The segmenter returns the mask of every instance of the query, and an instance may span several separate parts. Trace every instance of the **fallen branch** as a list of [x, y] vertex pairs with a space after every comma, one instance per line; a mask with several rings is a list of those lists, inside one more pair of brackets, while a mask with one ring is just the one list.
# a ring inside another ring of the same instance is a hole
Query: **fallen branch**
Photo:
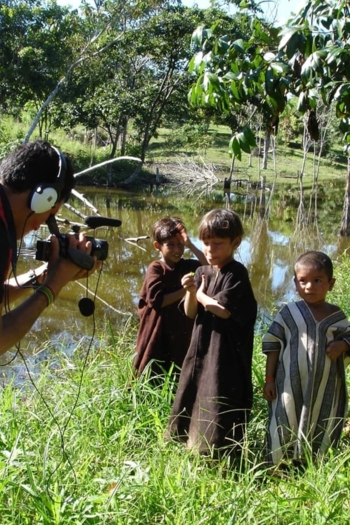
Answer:
[[123, 312], [115, 308], [105, 301], [91, 290], [78, 281], [75, 281], [75, 283], [82, 287], [86, 291], [108, 307], [117, 313], [121, 315], [126, 315], [130, 317], [132, 316], [132, 313], [128, 312]]
[[138, 236], [140, 237], [130, 238], [120, 238], [123, 240], [137, 247], [146, 252], [146, 249], [139, 245], [138, 242], [141, 240], [149, 239], [151, 237], [149, 236]]
[[100, 167], [110, 163], [115, 162], [119, 160], [132, 160], [140, 162], [142, 162], [141, 158], [129, 156], [120, 156], [122, 157], [117, 157], [92, 166], [74, 175], [75, 178], [80, 176], [86, 173], [94, 170]]

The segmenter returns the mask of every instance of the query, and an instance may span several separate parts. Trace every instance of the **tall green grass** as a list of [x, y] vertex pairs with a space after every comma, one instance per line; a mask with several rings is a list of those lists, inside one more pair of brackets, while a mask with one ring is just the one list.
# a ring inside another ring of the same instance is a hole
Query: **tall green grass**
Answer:
[[[97, 334], [100, 344], [89, 349], [88, 343], [80, 344], [72, 360], [55, 355], [50, 357], [39, 376], [35, 376], [35, 388], [29, 379], [21, 390], [10, 384], [2, 387], [0, 401], [0, 525], [66, 524], [185, 525], [258, 525], [327, 524], [342, 525], [350, 523], [350, 459], [349, 438], [345, 432], [339, 448], [315, 463], [310, 461], [304, 472], [292, 471], [282, 479], [270, 477], [264, 465], [263, 445], [267, 415], [266, 404], [262, 396], [262, 383], [264, 375], [264, 358], [261, 353], [262, 326], [256, 336], [253, 373], [255, 392], [254, 408], [242, 459], [239, 464], [231, 464], [228, 459], [214, 462], [189, 452], [182, 445], [163, 439], [176, 386], [170, 375], [160, 387], [153, 387], [147, 376], [134, 380], [131, 367], [137, 325], [128, 325], [123, 333], [113, 333], [106, 328], [106, 334]], [[333, 301], [342, 300], [349, 314], [348, 297], [350, 274], [349, 262], [345, 257], [335, 265], [339, 288]], [[48, 342], [46, 348], [53, 352]]]

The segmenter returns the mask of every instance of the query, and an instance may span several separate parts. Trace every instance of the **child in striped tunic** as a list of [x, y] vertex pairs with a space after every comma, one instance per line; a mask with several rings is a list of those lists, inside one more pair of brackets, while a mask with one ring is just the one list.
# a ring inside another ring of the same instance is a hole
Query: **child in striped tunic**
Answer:
[[327, 293], [332, 290], [335, 282], [332, 261], [326, 254], [316, 251], [309, 251], [299, 257], [295, 263], [294, 278], [297, 292], [302, 300], [285, 305], [277, 315], [263, 339], [263, 351], [266, 355], [266, 375], [263, 395], [269, 404], [269, 417], [267, 433], [267, 459], [270, 464], [281, 465], [288, 457], [298, 462], [325, 452], [330, 446], [335, 446], [340, 438], [347, 410], [348, 401], [345, 374], [345, 368], [349, 360], [350, 350], [350, 329], [348, 319], [339, 307], [326, 301]]

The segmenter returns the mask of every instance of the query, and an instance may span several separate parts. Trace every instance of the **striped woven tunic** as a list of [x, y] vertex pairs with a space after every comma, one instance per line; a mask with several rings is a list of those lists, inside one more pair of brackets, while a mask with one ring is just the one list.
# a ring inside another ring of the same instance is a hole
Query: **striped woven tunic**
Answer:
[[345, 339], [350, 345], [350, 330], [349, 323], [343, 311], [338, 310], [321, 321], [316, 321], [304, 300], [285, 305], [274, 320], [263, 340], [263, 352], [280, 351], [275, 380], [276, 388], [276, 399], [269, 404], [269, 419], [267, 433], [267, 459], [269, 463], [277, 464], [284, 458], [300, 459], [305, 456], [305, 452], [315, 454], [324, 452], [331, 446], [335, 446], [339, 441], [347, 411], [348, 400], [345, 376], [345, 368], [349, 361], [349, 353], [344, 354], [332, 362], [326, 354], [326, 347], [331, 341]]

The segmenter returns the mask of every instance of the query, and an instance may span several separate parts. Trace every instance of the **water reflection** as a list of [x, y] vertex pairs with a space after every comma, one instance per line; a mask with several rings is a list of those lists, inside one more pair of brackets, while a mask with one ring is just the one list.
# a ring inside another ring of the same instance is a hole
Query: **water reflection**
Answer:
[[[139, 292], [148, 264], [158, 256], [151, 239], [144, 239], [151, 234], [153, 223], [163, 215], [175, 215], [183, 218], [193, 242], [200, 246], [197, 236], [197, 228], [202, 215], [212, 208], [225, 206], [224, 195], [215, 192], [211, 199], [196, 201], [193, 196], [180, 198], [153, 195], [148, 192], [130, 193], [114, 190], [87, 188], [78, 188], [93, 204], [103, 216], [122, 219], [122, 226], [118, 228], [100, 228], [94, 232], [95, 237], [107, 240], [109, 244], [109, 255], [101, 274], [92, 276], [88, 282], [72, 283], [63, 291], [58, 299], [35, 324], [29, 337], [23, 341], [23, 347], [32, 351], [46, 340], [56, 341], [63, 333], [69, 334], [67, 348], [74, 341], [78, 341], [83, 335], [88, 336], [93, 330], [92, 318], [85, 318], [79, 312], [78, 303], [81, 298], [92, 292], [97, 294], [95, 313], [97, 329], [108, 330], [109, 323], [113, 330], [121, 328], [131, 317], [136, 319], [136, 306]], [[296, 226], [295, 220], [297, 211], [295, 193], [286, 191], [273, 199], [267, 219], [261, 216], [259, 205], [260, 194], [236, 196], [232, 206], [242, 217], [246, 234], [237, 254], [237, 259], [247, 266], [261, 313], [267, 315], [282, 303], [294, 296], [293, 275], [293, 264], [298, 255], [308, 249], [320, 249], [335, 257], [349, 247], [348, 239], [339, 239], [338, 235], [341, 219], [343, 191], [341, 187], [331, 201], [319, 201], [317, 224]], [[24, 244], [24, 253], [18, 264], [19, 272], [40, 263], [32, 259], [37, 237], [31, 235], [26, 237]], [[86, 208], [81, 206], [78, 200], [73, 199], [71, 204], [87, 216], [93, 214]], [[69, 210], [64, 210], [64, 218], [79, 223], [78, 217]], [[138, 243], [131, 243], [126, 241], [130, 238], [143, 237]], [[42, 238], [46, 237], [47, 231], [39, 232]]]

